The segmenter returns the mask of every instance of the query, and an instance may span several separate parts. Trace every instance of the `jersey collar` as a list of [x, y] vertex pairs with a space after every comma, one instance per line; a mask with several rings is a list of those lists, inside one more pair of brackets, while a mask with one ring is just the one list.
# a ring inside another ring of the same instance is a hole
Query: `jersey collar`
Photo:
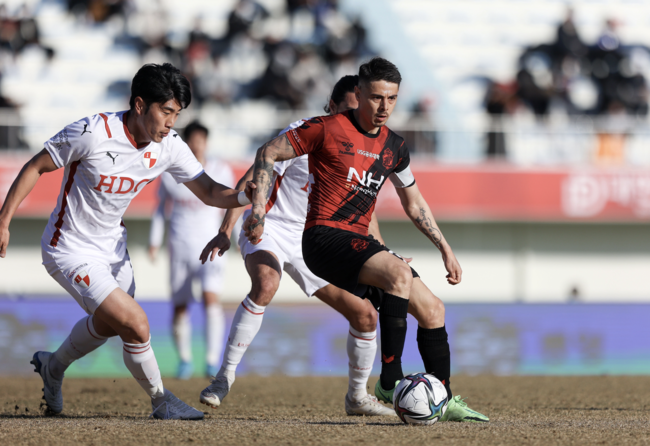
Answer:
[[380, 135], [382, 131], [382, 127], [380, 127], [378, 132], [375, 134], [370, 133], [365, 131], [359, 124], [355, 118], [353, 112], [353, 110], [349, 110], [344, 112], [347, 115], [351, 122], [357, 130], [360, 133], [364, 136], [368, 137], [369, 138], [378, 138]]
[[126, 125], [129, 111], [127, 110], [128, 111], [124, 112], [122, 116], [123, 128], [125, 135], [131, 144], [137, 149], [141, 149], [147, 147], [150, 143], [150, 142], [142, 144], [137, 144], [135, 140], [132, 137]]

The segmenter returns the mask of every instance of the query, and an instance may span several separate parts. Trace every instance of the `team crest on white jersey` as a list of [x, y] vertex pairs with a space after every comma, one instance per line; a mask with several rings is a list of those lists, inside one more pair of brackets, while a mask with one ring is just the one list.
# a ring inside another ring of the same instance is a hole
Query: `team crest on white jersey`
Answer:
[[146, 168], [149, 169], [153, 168], [156, 163], [158, 156], [158, 152], [148, 151], [144, 153], [143, 158], [143, 163]]
[[88, 288], [90, 284], [90, 279], [88, 274], [85, 269], [81, 271], [74, 277], [74, 282], [78, 285], [83, 288]]

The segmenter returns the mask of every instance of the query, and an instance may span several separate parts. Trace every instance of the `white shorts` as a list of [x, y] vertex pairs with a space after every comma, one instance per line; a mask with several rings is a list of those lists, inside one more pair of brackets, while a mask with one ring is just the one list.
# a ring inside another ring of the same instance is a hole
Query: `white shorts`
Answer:
[[187, 259], [172, 255], [170, 257], [170, 274], [172, 294], [172, 300], [175, 306], [187, 305], [194, 301], [194, 297], [192, 291], [192, 281], [199, 278], [203, 292], [211, 292], [219, 295], [223, 288], [223, 279], [226, 255], [221, 257], [216, 256], [213, 262], [208, 260], [204, 265], [199, 259]]
[[240, 250], [244, 261], [247, 255], [260, 251], [267, 251], [271, 252], [278, 258], [280, 265], [300, 287], [307, 296], [311, 296], [318, 290], [329, 284], [329, 283], [315, 275], [309, 270], [304, 261], [302, 251], [302, 233], [294, 234], [284, 230], [279, 225], [267, 220], [265, 224], [264, 232], [259, 243], [254, 245], [246, 237], [243, 230], [240, 232], [239, 241]]
[[122, 261], [111, 264], [99, 258], [85, 254], [65, 254], [53, 253], [42, 249], [43, 264], [48, 272], [78, 303], [87, 313], [93, 314], [107, 296], [116, 288], [120, 288], [128, 294], [134, 297], [135, 289], [135, 284], [131, 262], [127, 251]]

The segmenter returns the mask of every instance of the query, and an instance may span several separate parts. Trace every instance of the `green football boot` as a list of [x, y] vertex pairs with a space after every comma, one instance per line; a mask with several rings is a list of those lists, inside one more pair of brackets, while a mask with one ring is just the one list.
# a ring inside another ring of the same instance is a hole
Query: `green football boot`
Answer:
[[396, 381], [393, 389], [388, 390], [384, 390], [381, 386], [381, 380], [378, 380], [375, 387], [375, 395], [377, 399], [385, 403], [393, 405], [393, 397], [394, 391], [400, 381]]
[[482, 423], [489, 422], [489, 418], [486, 416], [467, 407], [467, 403], [465, 403], [463, 399], [461, 399], [460, 395], [455, 395], [448, 403], [447, 409], [445, 413], [440, 420], [441, 421], [471, 422]]

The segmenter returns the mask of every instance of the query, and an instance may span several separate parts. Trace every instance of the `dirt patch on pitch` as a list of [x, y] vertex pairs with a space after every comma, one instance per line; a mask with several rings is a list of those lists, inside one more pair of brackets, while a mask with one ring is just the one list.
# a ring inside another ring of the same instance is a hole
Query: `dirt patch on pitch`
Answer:
[[182, 399], [207, 413], [205, 421], [189, 422], [147, 420], [150, 408], [141, 388], [132, 379], [69, 379], [64, 384], [64, 413], [56, 417], [43, 417], [39, 408], [42, 384], [39, 379], [0, 378], [0, 445], [52, 445], [85, 444], [107, 445], [242, 444], [336, 444], [367, 445], [380, 443], [418, 445], [444, 441], [444, 446], [476, 444], [486, 445], [553, 444], [648, 444], [650, 440], [650, 377], [455, 377], [452, 389], [467, 399], [469, 405], [491, 417], [491, 423], [484, 425], [453, 423], [441, 423], [428, 427], [404, 426], [397, 418], [385, 417], [363, 418], [346, 416], [342, 404], [348, 381], [344, 378], [243, 377], [238, 378], [232, 391], [219, 409], [213, 410], [198, 403], [198, 395], [208, 382], [204, 380], [179, 381], [167, 378], [164, 383]]

